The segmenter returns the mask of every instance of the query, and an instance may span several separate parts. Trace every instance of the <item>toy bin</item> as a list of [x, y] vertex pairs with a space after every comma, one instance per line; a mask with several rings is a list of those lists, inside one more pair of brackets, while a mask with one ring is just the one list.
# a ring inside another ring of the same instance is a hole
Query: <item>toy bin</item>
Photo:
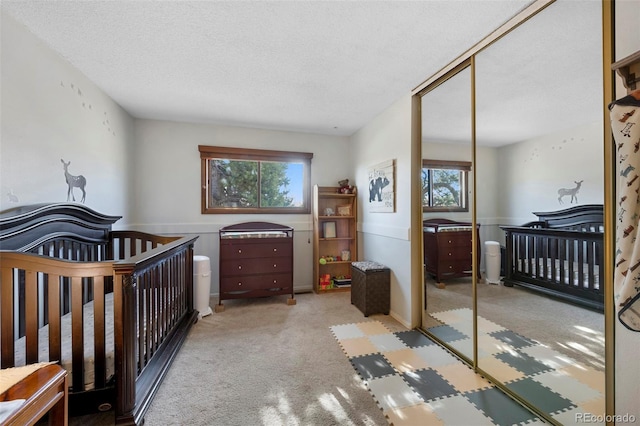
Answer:
[[385, 266], [375, 262], [367, 261], [352, 262], [351, 267], [352, 278], [351, 289], [351, 303], [355, 305], [358, 309], [362, 311], [365, 317], [377, 313], [389, 314], [390, 306], [390, 269]]

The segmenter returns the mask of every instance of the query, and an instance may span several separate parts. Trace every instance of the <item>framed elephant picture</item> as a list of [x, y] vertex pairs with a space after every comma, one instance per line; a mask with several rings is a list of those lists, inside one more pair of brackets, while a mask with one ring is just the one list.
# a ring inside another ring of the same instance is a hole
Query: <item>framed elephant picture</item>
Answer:
[[368, 172], [369, 188], [368, 206], [370, 212], [395, 212], [395, 160], [389, 160], [371, 167]]

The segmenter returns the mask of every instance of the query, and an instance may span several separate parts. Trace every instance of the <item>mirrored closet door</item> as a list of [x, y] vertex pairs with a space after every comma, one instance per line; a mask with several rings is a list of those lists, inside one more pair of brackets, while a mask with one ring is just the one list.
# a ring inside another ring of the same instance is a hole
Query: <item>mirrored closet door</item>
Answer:
[[[605, 407], [603, 290], [601, 282], [602, 229], [580, 229], [585, 235], [565, 231], [520, 229], [525, 224], [542, 219], [533, 213], [565, 211], [580, 215], [578, 207], [602, 212], [604, 197], [602, 96], [602, 12], [600, 2], [558, 1], [476, 55], [477, 175], [495, 177], [477, 188], [477, 220], [483, 223], [483, 242], [496, 240], [503, 248], [503, 262], [510, 260], [513, 273], [507, 283], [484, 279], [477, 287], [478, 367], [515, 394], [562, 423], [574, 419], [574, 410], [602, 415]], [[491, 262], [490, 246], [482, 244], [485, 262]]]
[[470, 222], [472, 217], [470, 207], [472, 200], [470, 196], [474, 175], [471, 165], [472, 158], [471, 109], [471, 67], [462, 65], [461, 69], [422, 96], [422, 149], [423, 165], [421, 174], [422, 188], [425, 279], [424, 285], [426, 309], [423, 315], [423, 327], [444, 344], [451, 347], [469, 360], [473, 359], [473, 326], [471, 260]]
[[[577, 414], [605, 414], [605, 377], [604, 262], [609, 262], [603, 242], [603, 205], [605, 201], [603, 107], [603, 3], [556, 0], [502, 36], [479, 49], [466, 60], [474, 66], [453, 71], [422, 90], [422, 160], [470, 161], [468, 210], [423, 212], [425, 265], [423, 329], [504, 390], [553, 424], [575, 424]], [[429, 271], [427, 255], [433, 250], [428, 220], [442, 217], [459, 223], [452, 230], [467, 229], [478, 234], [478, 244], [472, 247], [479, 275], [440, 280]]]

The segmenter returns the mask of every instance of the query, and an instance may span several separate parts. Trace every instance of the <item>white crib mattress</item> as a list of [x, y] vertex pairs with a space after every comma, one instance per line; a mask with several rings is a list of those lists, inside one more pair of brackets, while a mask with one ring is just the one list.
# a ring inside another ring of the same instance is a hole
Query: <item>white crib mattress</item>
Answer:
[[[543, 274], [549, 280], [566, 284], [570, 284], [569, 262], [565, 260], [564, 262], [564, 276], [560, 276], [560, 259], [547, 259], [547, 269], [546, 274], [536, 272], [539, 271], [543, 271], [544, 267], [543, 265], [544, 259], [539, 257], [537, 266], [536, 263], [523, 262], [520, 258], [517, 265], [518, 271], [523, 273], [538, 276]], [[582, 265], [583, 269], [584, 282], [580, 285], [578, 276], [579, 266], [578, 262], [573, 262], [573, 271], [575, 271], [572, 285], [578, 287], [589, 288], [589, 266], [586, 262]], [[595, 264], [593, 268], [594, 278], [594, 288], [599, 290], [599, 266]], [[552, 266], [555, 262], [555, 277], [554, 277]]]
[[[84, 374], [85, 390], [92, 390], [95, 386], [94, 349], [94, 322], [93, 301], [84, 305], [83, 311], [84, 351]], [[105, 324], [105, 336], [107, 381], [114, 375], [114, 329], [113, 320], [114, 316], [113, 303], [113, 293], [108, 293], [105, 298], [105, 313], [107, 320]], [[61, 345], [62, 359], [60, 363], [69, 373], [69, 384], [73, 383], [72, 378], [71, 312], [61, 317], [61, 332], [62, 338]], [[49, 359], [49, 327], [46, 325], [39, 329], [39, 362], [58, 361]], [[15, 341], [15, 367], [26, 365], [25, 345], [27, 338], [23, 337]]]

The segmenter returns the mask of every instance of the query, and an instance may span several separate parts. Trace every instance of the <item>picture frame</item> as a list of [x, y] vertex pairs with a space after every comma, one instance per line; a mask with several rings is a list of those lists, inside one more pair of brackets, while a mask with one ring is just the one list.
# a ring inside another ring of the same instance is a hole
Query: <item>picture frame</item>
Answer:
[[369, 189], [369, 200], [368, 204], [370, 212], [383, 213], [391, 213], [395, 212], [395, 158], [370, 167], [368, 171]]
[[324, 222], [323, 225], [323, 234], [324, 238], [336, 238], [336, 222]]
[[337, 206], [337, 212], [338, 216], [351, 216], [353, 215], [352, 206], [351, 204], [347, 204], [345, 205], [341, 205]]

